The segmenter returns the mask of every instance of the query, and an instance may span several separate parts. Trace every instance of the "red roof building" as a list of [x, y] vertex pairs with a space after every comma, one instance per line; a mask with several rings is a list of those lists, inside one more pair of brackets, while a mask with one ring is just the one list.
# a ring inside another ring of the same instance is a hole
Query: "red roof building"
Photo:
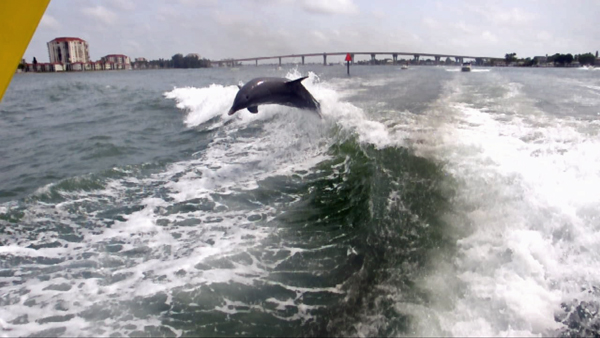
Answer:
[[59, 37], [47, 43], [49, 55], [50, 63], [58, 62], [64, 65], [79, 62], [86, 63], [90, 61], [88, 45], [86, 41], [75, 37]]

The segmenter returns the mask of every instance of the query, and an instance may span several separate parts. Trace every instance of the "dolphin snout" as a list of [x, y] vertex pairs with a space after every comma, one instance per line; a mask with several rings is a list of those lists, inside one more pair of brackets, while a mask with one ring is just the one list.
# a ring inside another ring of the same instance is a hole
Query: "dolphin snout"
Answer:
[[228, 113], [228, 115], [232, 115], [237, 111], [235, 110], [232, 108], [231, 108]]

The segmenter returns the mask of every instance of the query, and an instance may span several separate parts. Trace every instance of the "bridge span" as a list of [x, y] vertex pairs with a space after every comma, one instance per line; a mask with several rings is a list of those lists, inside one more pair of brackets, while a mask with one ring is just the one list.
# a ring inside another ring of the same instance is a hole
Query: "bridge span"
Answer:
[[400, 52], [333, 52], [331, 53], [325, 52], [323, 53], [291, 54], [285, 55], [256, 57], [211, 61], [220, 65], [221, 66], [232, 66], [238, 63], [248, 61], [255, 61], [255, 63], [258, 67], [258, 61], [263, 60], [270, 60], [274, 59], [279, 61], [280, 66], [282, 63], [282, 59], [289, 58], [301, 58], [301, 62], [304, 66], [306, 57], [323, 57], [323, 65], [327, 65], [327, 56], [343, 56], [350, 54], [353, 62], [356, 55], [371, 55], [371, 63], [375, 63], [377, 55], [392, 55], [393, 64], [397, 64], [397, 59], [399, 55], [404, 56], [412, 56], [414, 61], [418, 63], [421, 56], [426, 57], [433, 57], [435, 61], [435, 64], [439, 64], [442, 58], [454, 58], [456, 62], [464, 63], [464, 59], [471, 59], [475, 60], [477, 64], [494, 60], [504, 60], [504, 58], [479, 56], [456, 55], [448, 54], [422, 53]]

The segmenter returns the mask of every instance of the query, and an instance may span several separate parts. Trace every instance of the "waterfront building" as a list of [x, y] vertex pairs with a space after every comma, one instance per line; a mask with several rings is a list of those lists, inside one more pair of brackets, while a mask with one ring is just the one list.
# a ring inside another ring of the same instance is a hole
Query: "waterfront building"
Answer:
[[131, 68], [131, 62], [129, 57], [125, 55], [119, 54], [110, 54], [101, 58], [102, 61], [106, 64], [110, 64], [111, 68], [104, 68], [107, 69], [115, 69], [113, 70], [125, 69], [130, 70]]
[[548, 57], [546, 56], [536, 56], [535, 55], [534, 60], [536, 60], [538, 65], [543, 65], [547, 64], [548, 60]]
[[75, 37], [59, 37], [47, 43], [50, 63], [59, 63], [68, 68], [70, 64], [77, 63], [87, 63], [90, 61], [88, 45], [86, 41]]
[[133, 64], [133, 69], [145, 69], [149, 68], [149, 65], [147, 59], [143, 57], [137, 57], [136, 59], [135, 57], [135, 62]]
[[74, 71], [83, 71], [84, 69], [84, 63], [80, 62], [75, 62], [70, 64], [69, 70]]
[[61, 72], [65, 70], [65, 69], [61, 63], [56, 62], [54, 63], [37, 63], [35, 64], [31, 63], [27, 63], [25, 69], [25, 70], [29, 72]]

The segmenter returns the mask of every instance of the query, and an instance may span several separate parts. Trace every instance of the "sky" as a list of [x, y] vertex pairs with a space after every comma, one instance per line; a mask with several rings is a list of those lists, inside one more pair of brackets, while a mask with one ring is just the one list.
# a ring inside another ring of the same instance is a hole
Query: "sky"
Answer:
[[[51, 0], [24, 56], [29, 63], [35, 57], [40, 62], [48, 62], [47, 42], [57, 37], [78, 37], [87, 40], [91, 59], [95, 61], [108, 54], [125, 54], [133, 58], [144, 57], [150, 60], [162, 58], [169, 59], [176, 54], [196, 53], [211, 60], [307, 53], [340, 52], [404, 52], [467, 55], [487, 57], [503, 57], [507, 53], [515, 53], [521, 58], [558, 53], [578, 54], [600, 50], [600, 0], [510, 0], [444, 1], [374, 0]], [[322, 62], [322, 58], [315, 58], [305, 62]]]

